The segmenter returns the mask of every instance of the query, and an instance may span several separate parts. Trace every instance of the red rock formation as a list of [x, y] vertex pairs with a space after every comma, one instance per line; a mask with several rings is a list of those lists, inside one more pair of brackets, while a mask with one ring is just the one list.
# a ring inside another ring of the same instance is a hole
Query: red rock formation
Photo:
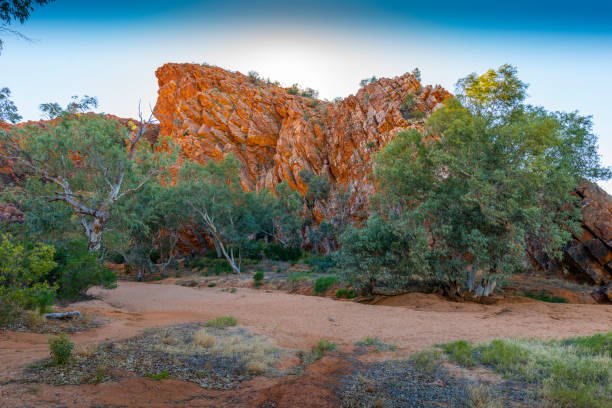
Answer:
[[318, 174], [327, 173], [333, 182], [346, 185], [355, 193], [367, 187], [373, 153], [377, 151], [399, 131], [419, 126], [419, 120], [408, 119], [403, 105], [408, 95], [414, 95], [415, 102], [412, 112], [419, 111], [426, 115], [451, 94], [440, 87], [423, 87], [410, 73], [390, 80], [385, 78], [363, 87], [358, 92], [336, 103], [290, 94], [289, 90], [216, 67], [193, 64], [166, 64], [156, 71], [159, 84], [159, 97], [154, 111], [160, 122], [160, 134], [173, 138], [181, 147], [185, 157], [202, 162], [231, 153], [242, 162], [242, 182], [245, 188], [251, 189], [274, 186], [284, 180], [303, 194], [306, 190], [306, 185], [299, 175], [301, 170], [308, 170]]
[[612, 197], [594, 183], [584, 182], [577, 187], [576, 193], [581, 199], [580, 206], [583, 217], [582, 234], [575, 236], [575, 240], [569, 244], [564, 253], [564, 263], [572, 274], [587, 280], [602, 287], [595, 295], [606, 297], [612, 302]]

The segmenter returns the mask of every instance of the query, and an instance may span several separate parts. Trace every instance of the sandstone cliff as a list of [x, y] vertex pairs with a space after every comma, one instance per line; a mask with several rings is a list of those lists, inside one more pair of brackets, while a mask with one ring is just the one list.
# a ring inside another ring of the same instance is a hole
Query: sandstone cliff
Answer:
[[377, 151], [399, 131], [420, 125], [420, 118], [427, 115], [450, 94], [441, 87], [422, 86], [411, 73], [391, 79], [381, 79], [362, 88], [357, 93], [337, 102], [328, 102], [293, 94], [289, 90], [237, 72], [230, 72], [217, 67], [194, 64], [166, 64], [156, 71], [159, 84], [159, 96], [154, 112], [160, 123], [160, 134], [173, 138], [181, 147], [185, 157], [202, 162], [231, 153], [242, 162], [242, 182], [245, 188], [252, 189], [274, 186], [284, 180], [303, 194], [307, 186], [300, 176], [301, 169], [327, 175], [333, 183], [348, 186], [355, 200], [367, 188], [373, 153]]
[[577, 187], [576, 193], [581, 199], [580, 206], [583, 216], [582, 234], [576, 236], [574, 241], [567, 246], [564, 252], [564, 264], [574, 276], [600, 286], [602, 288], [595, 295], [596, 297], [607, 298], [612, 302], [612, 197], [599, 187], [592, 183], [585, 182]]

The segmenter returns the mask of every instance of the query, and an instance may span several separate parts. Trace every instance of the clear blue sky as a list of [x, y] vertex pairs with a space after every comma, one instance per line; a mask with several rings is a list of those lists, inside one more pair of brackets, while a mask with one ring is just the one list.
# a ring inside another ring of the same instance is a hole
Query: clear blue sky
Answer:
[[[592, 115], [603, 161], [612, 166], [612, 113], [609, 102], [612, 91], [612, 2], [551, 0], [501, 2], [481, 1], [318, 1], [194, 1], [83, 1], [57, 0], [50, 5], [36, 9], [27, 24], [11, 27], [34, 39], [31, 43], [4, 35], [5, 47], [0, 57], [0, 87], [8, 86], [21, 113], [27, 120], [40, 118], [38, 106], [41, 102], [57, 101], [65, 104], [71, 95], [86, 94], [99, 97], [101, 111], [123, 116], [134, 116], [139, 99], [154, 106], [157, 88], [154, 70], [165, 62], [206, 62], [242, 72], [256, 70], [262, 75], [289, 85], [296, 82], [319, 90], [321, 97], [330, 99], [355, 93], [362, 78], [373, 76], [396, 76], [419, 66], [425, 83], [439, 83], [452, 91], [457, 78], [506, 63], [517, 66], [522, 79], [529, 84], [529, 102], [554, 110], [577, 110], [586, 115]], [[607, 190], [612, 192], [612, 183], [603, 183]]]

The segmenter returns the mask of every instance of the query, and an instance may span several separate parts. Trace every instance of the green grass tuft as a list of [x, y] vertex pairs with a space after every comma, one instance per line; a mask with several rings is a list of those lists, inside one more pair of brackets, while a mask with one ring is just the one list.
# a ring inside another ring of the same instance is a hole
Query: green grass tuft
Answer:
[[314, 292], [317, 294], [323, 294], [329, 290], [337, 281], [337, 277], [333, 276], [326, 276], [324, 277], [320, 277], [316, 279], [314, 287]]
[[475, 346], [468, 342], [462, 341], [441, 345], [443, 351], [448, 354], [451, 360], [468, 367], [478, 364], [484, 365], [509, 378], [536, 384], [540, 397], [550, 406], [565, 408], [595, 408], [612, 407], [612, 332], [585, 337], [579, 337], [562, 340], [538, 340], [534, 339], [520, 340], [496, 340]]
[[320, 339], [317, 343], [312, 349], [312, 357], [315, 361], [325, 356], [328, 351], [332, 351], [337, 348], [337, 344], [325, 339]]
[[566, 299], [562, 297], [552, 296], [551, 294], [545, 293], [529, 292], [524, 293], [525, 298], [526, 297], [542, 301], [552, 303], [568, 303], [570, 302]]
[[147, 377], [152, 379], [159, 380], [166, 379], [170, 378], [170, 374], [166, 371], [164, 371], [154, 375], [150, 374], [147, 374]]
[[235, 317], [231, 316], [223, 316], [215, 319], [206, 323], [207, 328], [208, 327], [213, 327], [221, 329], [224, 328], [237, 325], [237, 320]]

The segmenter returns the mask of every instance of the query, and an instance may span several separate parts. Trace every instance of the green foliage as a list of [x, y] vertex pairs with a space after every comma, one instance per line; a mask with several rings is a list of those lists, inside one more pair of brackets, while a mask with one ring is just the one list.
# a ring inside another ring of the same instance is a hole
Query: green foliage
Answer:
[[562, 340], [558, 343], [563, 347], [572, 347], [575, 352], [580, 355], [594, 356], [601, 355], [606, 356], [612, 359], [612, 332], [601, 333], [586, 337], [575, 337]]
[[321, 277], [317, 278], [315, 282], [314, 289], [315, 294], [323, 294], [325, 293], [337, 282], [338, 278], [334, 276], [324, 276], [326, 277]]
[[261, 271], [258, 271], [254, 274], [253, 279], [256, 287], [261, 286], [262, 283], [264, 278], [264, 272], [260, 270]]
[[421, 82], [421, 72], [419, 68], [417, 67], [410, 73], [414, 76], [417, 81]]
[[305, 263], [313, 267], [316, 271], [321, 272], [326, 272], [333, 267], [337, 266], [336, 259], [331, 255], [326, 255], [322, 256], [316, 255], [310, 255], [305, 259]]
[[262, 80], [262, 79], [258, 72], [252, 70], [248, 72], [248, 77], [249, 81], [255, 84], [259, 84]]
[[412, 94], [408, 94], [405, 99], [403, 103], [401, 104], [400, 109], [401, 111], [405, 111], [410, 112], [414, 107], [416, 103], [415, 96]]
[[17, 108], [13, 102], [9, 99], [11, 94], [10, 89], [5, 87], [0, 89], [0, 121], [11, 123], [16, 123], [21, 120], [22, 117], [18, 114]]
[[147, 377], [153, 379], [158, 380], [167, 379], [171, 378], [170, 373], [169, 375], [168, 371], [163, 371], [157, 374], [148, 374]]
[[46, 280], [47, 274], [57, 265], [53, 260], [55, 249], [51, 246], [43, 244], [37, 244], [31, 247], [18, 243], [9, 235], [1, 235], [0, 240], [0, 307], [2, 315], [8, 319], [13, 312], [14, 308], [37, 309], [44, 311], [52, 304], [55, 294], [56, 287], [50, 285]]
[[58, 296], [65, 299], [74, 299], [80, 296], [84, 296], [89, 288], [96, 285], [101, 285], [107, 288], [111, 288], [115, 285], [117, 278], [115, 274], [109, 270], [97, 259], [96, 255], [88, 251], [87, 244], [84, 240], [76, 240], [59, 246], [55, 259], [57, 266], [53, 273], [57, 278], [56, 283], [58, 286]]
[[[170, 156], [165, 153], [165, 149], [158, 149], [143, 141], [142, 136], [147, 129], [146, 125], [127, 124], [128, 127], [114, 119], [101, 115], [91, 113], [83, 114], [78, 112], [96, 103], [94, 98], [86, 96], [79, 101], [75, 99], [66, 109], [62, 109], [58, 117], [45, 125], [33, 124], [13, 129], [8, 132], [0, 131], [0, 142], [3, 147], [0, 157], [17, 172], [29, 175], [25, 190], [33, 200], [45, 200], [48, 206], [58, 203], [69, 210], [77, 222], [71, 222], [68, 226], [81, 229], [88, 240], [89, 250], [95, 251], [101, 248], [102, 238], [117, 211], [117, 203], [138, 191], [155, 175], [161, 175], [161, 169], [168, 165]], [[45, 103], [49, 113], [55, 116], [57, 106]], [[158, 143], [168, 146], [166, 140]]]
[[6, 24], [11, 24], [14, 20], [23, 23], [29, 18], [36, 5], [43, 6], [55, 0], [9, 0], [0, 2], [0, 20]]
[[182, 200], [183, 220], [189, 219], [207, 233], [213, 240], [234, 271], [239, 272], [244, 249], [253, 245], [252, 241], [259, 236], [277, 236], [278, 232], [275, 225], [275, 218], [279, 207], [275, 198], [269, 191], [249, 192], [242, 189], [239, 176], [240, 165], [237, 159], [230, 155], [218, 162], [211, 160], [204, 166], [191, 162], [185, 163], [179, 174], [175, 192], [177, 199]]
[[459, 364], [469, 367], [475, 366], [475, 360], [473, 356], [473, 347], [471, 343], [467, 341], [463, 340], [458, 341], [442, 345], [442, 348], [445, 353], [449, 355], [451, 359]]
[[274, 243], [270, 243], [265, 246], [263, 251], [266, 257], [271, 260], [286, 261], [297, 261], [301, 257], [302, 253], [301, 249], [298, 247], [285, 247], [279, 244]]
[[524, 295], [526, 297], [551, 303], [568, 303], [570, 302], [566, 299], [562, 297], [552, 296], [551, 294], [547, 293], [526, 292]]
[[345, 289], [341, 288], [343, 289], [338, 289], [336, 292], [336, 297], [343, 298], [352, 299], [356, 297], [357, 295], [354, 290], [350, 289]]
[[554, 340], [496, 340], [475, 346], [463, 341], [453, 343], [442, 346], [451, 359], [462, 365], [472, 366], [477, 363], [482, 364], [507, 377], [535, 384], [540, 396], [549, 406], [585, 408], [590, 407], [609, 407], [612, 403], [612, 333], [604, 333], [591, 336], [574, 338], [560, 341]]
[[291, 273], [287, 278], [287, 281], [295, 283], [298, 282], [303, 281], [310, 280], [310, 278], [307, 274], [294, 272], [295, 273]]
[[361, 88], [362, 88], [369, 84], [376, 82], [377, 80], [376, 76], [372, 76], [371, 78], [366, 78], [361, 80], [359, 84]]
[[215, 319], [206, 323], [207, 328], [208, 327], [214, 327], [220, 329], [221, 329], [232, 326], [236, 326], [237, 324], [237, 320], [235, 317], [231, 316], [223, 316]]
[[496, 70], [490, 69], [482, 75], [473, 73], [464, 78], [460, 79], [457, 83], [457, 96], [462, 103], [476, 113], [496, 116], [508, 114], [515, 110], [519, 109], [526, 96], [527, 84], [521, 81], [518, 77], [516, 68], [508, 64], [504, 64]]
[[423, 253], [415, 247], [421, 242], [404, 233], [397, 225], [375, 216], [367, 220], [365, 226], [360, 229], [349, 227], [341, 237], [342, 249], [338, 257], [338, 262], [346, 278], [356, 288], [362, 289], [371, 294], [376, 285], [382, 284], [393, 286], [401, 286], [404, 273], [408, 270], [416, 269], [420, 261], [418, 254]]
[[327, 354], [327, 352], [335, 350], [337, 348], [337, 344], [326, 339], [320, 339], [317, 343], [312, 349], [311, 354], [313, 360], [318, 360]]
[[49, 341], [50, 354], [51, 358], [51, 363], [55, 365], [63, 365], [67, 363], [71, 357], [73, 348], [73, 344], [65, 334], [61, 334], [60, 336], [50, 338]]
[[438, 350], [426, 350], [415, 353], [411, 355], [409, 359], [415, 366], [429, 375], [432, 375], [438, 371], [440, 367], [443, 360], [442, 353]]
[[97, 98], [86, 95], [84, 95], [80, 100], [78, 96], [71, 96], [72, 100], [64, 110], [58, 103], [44, 103], [39, 105], [39, 108], [48, 119], [52, 119], [60, 116], [63, 114], [82, 114], [87, 112], [98, 106]]
[[[354, 275], [363, 275], [367, 266], [358, 265], [359, 255], [382, 249], [381, 255], [386, 254], [385, 241], [393, 238], [395, 258], [382, 268], [370, 268], [369, 276], [376, 277], [391, 270], [402, 276], [413, 274], [440, 282], [449, 295], [460, 296], [467, 292], [475, 296], [488, 295], [505, 276], [521, 269], [528, 240], [538, 239], [548, 256], [557, 257], [579, 223], [580, 213], [571, 203], [570, 193], [581, 179], [608, 178], [609, 170], [601, 167], [596, 148], [596, 136], [591, 133], [591, 120], [576, 114], [554, 113], [524, 104], [525, 86], [516, 76], [513, 67], [503, 66], [497, 71], [490, 71], [481, 77], [471, 76], [459, 82], [461, 104], [458, 99], [451, 99], [427, 119], [423, 133], [413, 130], [400, 133], [376, 155], [374, 166], [374, 177], [379, 191], [373, 201], [380, 219], [360, 233], [352, 230], [342, 242], [348, 246], [345, 258]], [[367, 232], [375, 226], [381, 234]]]

